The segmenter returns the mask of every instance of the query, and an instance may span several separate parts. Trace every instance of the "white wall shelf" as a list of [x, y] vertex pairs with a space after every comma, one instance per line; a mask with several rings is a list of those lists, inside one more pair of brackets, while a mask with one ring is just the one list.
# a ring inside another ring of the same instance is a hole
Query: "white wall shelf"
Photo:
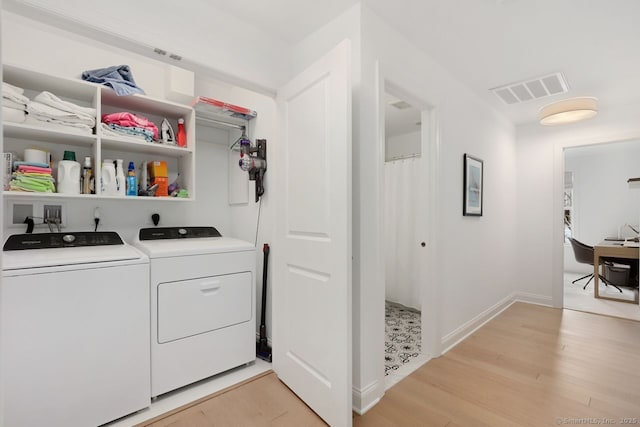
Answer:
[[155, 155], [162, 155], [176, 158], [180, 158], [184, 156], [191, 156], [193, 152], [193, 149], [170, 145], [166, 145], [155, 143], [148, 143], [102, 136], [101, 139], [102, 148], [106, 149], [122, 151]]
[[13, 191], [4, 191], [3, 194], [6, 199], [75, 199], [91, 199], [95, 200], [106, 196], [98, 196], [94, 194], [71, 194], [53, 193], [35, 192]]
[[97, 143], [97, 137], [93, 134], [85, 134], [59, 131], [54, 129], [50, 129], [42, 126], [33, 126], [16, 123], [6, 122], [3, 124], [4, 136], [8, 138], [13, 138], [32, 141], [46, 141], [59, 144], [72, 145], [82, 145], [91, 146]]
[[[69, 150], [76, 152], [76, 160], [82, 164], [84, 157], [91, 156], [97, 194], [84, 194], [76, 195], [52, 193], [39, 193], [4, 191], [5, 197], [12, 198], [41, 199], [61, 198], [79, 200], [92, 200], [101, 199], [151, 201], [170, 200], [175, 203], [195, 200], [195, 113], [192, 107], [141, 95], [117, 96], [113, 90], [104, 86], [83, 81], [53, 76], [11, 65], [5, 65], [3, 78], [6, 82], [22, 88], [30, 99], [42, 91], [48, 91], [64, 100], [85, 107], [96, 108], [97, 123], [93, 134], [81, 134], [45, 127], [6, 122], [3, 127], [4, 151], [13, 152], [21, 158], [25, 148], [41, 148], [52, 153], [55, 178], [57, 162], [62, 159], [64, 151]], [[169, 182], [173, 182], [179, 174], [181, 187], [189, 190], [189, 198], [121, 196], [107, 196], [100, 193], [100, 169], [103, 159], [123, 159], [125, 168], [130, 161], [134, 162], [137, 171], [142, 161], [167, 161]], [[187, 141], [187, 147], [157, 143], [151, 143], [124, 138], [102, 135], [100, 125], [101, 115], [121, 111], [130, 112], [154, 122], [160, 131], [162, 120], [167, 119], [177, 132], [177, 119], [184, 119]]]
[[4, 191], [3, 194], [5, 199], [20, 199], [47, 200], [56, 199], [56, 200], [65, 199], [82, 200], [80, 199], [95, 200], [133, 201], [156, 202], [175, 202], [179, 203], [193, 201], [193, 198], [163, 197], [127, 196], [109, 196], [90, 194], [73, 194], [51, 193], [34, 192], [12, 191]]

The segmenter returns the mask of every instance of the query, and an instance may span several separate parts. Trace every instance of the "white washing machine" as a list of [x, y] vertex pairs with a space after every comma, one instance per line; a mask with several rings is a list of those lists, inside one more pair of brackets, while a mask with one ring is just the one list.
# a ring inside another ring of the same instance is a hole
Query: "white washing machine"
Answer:
[[97, 426], [147, 407], [150, 403], [150, 379], [148, 258], [135, 248], [126, 244], [114, 232], [49, 233], [16, 235], [9, 237], [4, 245], [1, 293], [2, 361], [2, 385], [4, 389], [4, 416], [0, 424], [15, 427], [50, 426], [71, 427]]
[[153, 397], [255, 360], [256, 327], [255, 322], [255, 247], [251, 244], [240, 240], [222, 237], [214, 227], [157, 227], [140, 229], [135, 245], [150, 257], [151, 326], [151, 393]]

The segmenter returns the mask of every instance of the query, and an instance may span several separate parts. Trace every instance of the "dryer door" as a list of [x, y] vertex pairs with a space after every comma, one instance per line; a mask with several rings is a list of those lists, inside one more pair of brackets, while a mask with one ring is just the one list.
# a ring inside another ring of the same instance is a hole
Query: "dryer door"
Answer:
[[249, 271], [235, 274], [222, 275], [179, 281], [167, 282], [158, 284], [158, 298], [157, 302], [158, 324], [158, 343], [162, 344], [252, 320], [251, 306], [252, 298], [252, 275]]

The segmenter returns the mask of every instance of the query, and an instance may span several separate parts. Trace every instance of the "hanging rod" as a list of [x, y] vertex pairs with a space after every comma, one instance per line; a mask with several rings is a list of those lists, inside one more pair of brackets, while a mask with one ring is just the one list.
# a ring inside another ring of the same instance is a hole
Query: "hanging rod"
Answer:
[[218, 120], [209, 118], [201, 117], [196, 116], [196, 121], [202, 121], [209, 122], [241, 130], [246, 128], [247, 127], [243, 125], [239, 125]]
[[388, 160], [389, 161], [401, 160], [405, 159], [416, 158], [422, 157], [420, 153], [414, 153], [412, 154], [411, 154], [400, 156], [393, 157]]

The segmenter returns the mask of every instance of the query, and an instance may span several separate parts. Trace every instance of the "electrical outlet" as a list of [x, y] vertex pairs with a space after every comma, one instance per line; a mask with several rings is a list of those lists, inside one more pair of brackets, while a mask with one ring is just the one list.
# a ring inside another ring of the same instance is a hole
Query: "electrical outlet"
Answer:
[[42, 214], [43, 222], [45, 223], [62, 224], [62, 205], [56, 204], [57, 205], [51, 204], [43, 204]]
[[[66, 211], [66, 207], [65, 203], [44, 201], [37, 201], [26, 203], [23, 201], [11, 201], [8, 204], [5, 216], [5, 227], [22, 227], [26, 217], [30, 217], [34, 220], [35, 228], [51, 228], [56, 229], [66, 226], [67, 222]], [[48, 226], [50, 222], [52, 227]]]

